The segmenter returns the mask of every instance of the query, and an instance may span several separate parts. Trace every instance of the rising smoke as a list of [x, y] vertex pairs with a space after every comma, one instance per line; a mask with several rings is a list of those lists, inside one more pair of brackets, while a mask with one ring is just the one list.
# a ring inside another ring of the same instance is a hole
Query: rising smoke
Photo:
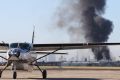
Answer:
[[[105, 11], [106, 1], [107, 0], [69, 0], [64, 2], [66, 3], [59, 9], [57, 22], [58, 27], [66, 29], [71, 36], [72, 34], [71, 38], [76, 41], [77, 40], [78, 42], [81, 38], [81, 36], [84, 36], [84, 38], [86, 41], [87, 42], [98, 42], [96, 43], [102, 42], [106, 42], [109, 38], [110, 33], [113, 31], [113, 27], [112, 27], [113, 25], [111, 21], [106, 19], [102, 17], [102, 13], [103, 15]], [[104, 59], [111, 60], [109, 48], [107, 46], [105, 47], [101, 47], [93, 48], [92, 51], [94, 54], [96, 59], [99, 60]]]

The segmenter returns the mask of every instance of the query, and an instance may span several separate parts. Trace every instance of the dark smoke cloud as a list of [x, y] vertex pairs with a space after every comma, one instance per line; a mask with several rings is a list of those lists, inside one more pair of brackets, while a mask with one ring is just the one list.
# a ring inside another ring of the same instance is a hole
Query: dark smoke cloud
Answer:
[[96, 59], [99, 60], [104, 59], [104, 60], [108, 59], [106, 60], [111, 60], [109, 48], [106, 46], [103, 47], [93, 48], [92, 51], [94, 54]]
[[[77, 39], [77, 41], [81, 40], [81, 35], [84, 35], [84, 37], [87, 43], [88, 42], [106, 42], [109, 38], [110, 33], [113, 31], [113, 27], [112, 27], [113, 25], [111, 21], [106, 19], [102, 17], [102, 13], [103, 15], [105, 11], [106, 1], [107, 0], [68, 0], [70, 1], [66, 1], [64, 6], [59, 10], [58, 14], [58, 18], [57, 23], [58, 27], [63, 28], [65, 28], [71, 36], [71, 34], [72, 34], [71, 38], [76, 41]], [[104, 59], [102, 58], [110, 60], [111, 59], [110, 54], [109, 48], [107, 46], [105, 47], [100, 47], [92, 49], [92, 50], [94, 54], [96, 59], [99, 60]]]
[[112, 31], [113, 30], [112, 27], [112, 22], [106, 19], [102, 18], [102, 17], [97, 15], [95, 11], [95, 8], [93, 7], [91, 7], [89, 8], [83, 12], [82, 17], [83, 22], [82, 20], [83, 25], [82, 25], [84, 30], [86, 34], [85, 33], [85, 37], [88, 41], [89, 42], [106, 42], [108, 40], [109, 36], [109, 35]]
[[99, 13], [103, 13], [105, 8], [106, 2], [106, 0], [78, 0], [78, 1], [80, 5], [81, 10], [85, 10], [90, 8], [91, 7], [95, 8], [95, 10]]

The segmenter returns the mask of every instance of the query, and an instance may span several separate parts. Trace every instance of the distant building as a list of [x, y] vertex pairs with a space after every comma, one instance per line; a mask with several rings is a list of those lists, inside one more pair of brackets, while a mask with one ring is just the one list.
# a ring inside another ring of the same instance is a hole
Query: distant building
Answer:
[[48, 62], [52, 62], [56, 61], [56, 56], [54, 55], [49, 55], [48, 58]]

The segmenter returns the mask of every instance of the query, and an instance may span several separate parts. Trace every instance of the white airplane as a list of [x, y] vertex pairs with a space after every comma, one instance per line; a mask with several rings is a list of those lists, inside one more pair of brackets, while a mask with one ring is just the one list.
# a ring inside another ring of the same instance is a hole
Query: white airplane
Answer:
[[[39, 66], [40, 65], [34, 64], [38, 61], [36, 60], [39, 60], [51, 54], [67, 54], [65, 53], [57, 53], [57, 51], [61, 50], [76, 49], [85, 49], [101, 46], [116, 45], [120, 45], [120, 43], [69, 43], [53, 44], [34, 44], [34, 31], [33, 29], [32, 43], [13, 43], [9, 44], [5, 43], [0, 43], [0, 53], [5, 53], [7, 54], [7, 58], [6, 58], [2, 56], [0, 56], [2, 58], [8, 61], [7, 62], [7, 63], [5, 67], [3, 68], [5, 69], [0, 70], [0, 77], [1, 77], [4, 70], [11, 65], [12, 66], [13, 74], [13, 79], [16, 79], [17, 77], [17, 70], [24, 70], [28, 69], [26, 70], [30, 71], [32, 70], [32, 66], [37, 66], [37, 67], [40, 71], [42, 73], [43, 79], [47, 78], [47, 72], [46, 70], [42, 70]], [[32, 54], [36, 54], [37, 53], [41, 53], [39, 54], [45, 53], [45, 55], [41, 57], [37, 58], [34, 56], [32, 56]], [[52, 52], [48, 52], [49, 50], [53, 50]], [[48, 51], [46, 52], [40, 52], [42, 51]]]

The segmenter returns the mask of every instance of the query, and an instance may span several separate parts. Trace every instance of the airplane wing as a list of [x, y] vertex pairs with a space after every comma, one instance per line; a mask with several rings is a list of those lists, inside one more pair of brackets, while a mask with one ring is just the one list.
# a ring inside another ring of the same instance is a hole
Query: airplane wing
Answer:
[[61, 44], [33, 44], [33, 50], [36, 51], [46, 51], [60, 49], [60, 50], [73, 49], [87, 49], [101, 46], [109, 46], [116, 45], [120, 45], [120, 43], [65, 43]]
[[5, 43], [0, 43], [0, 50], [8, 50], [9, 46], [9, 44]]
[[0, 50], [0, 53], [7, 53], [7, 50]]

